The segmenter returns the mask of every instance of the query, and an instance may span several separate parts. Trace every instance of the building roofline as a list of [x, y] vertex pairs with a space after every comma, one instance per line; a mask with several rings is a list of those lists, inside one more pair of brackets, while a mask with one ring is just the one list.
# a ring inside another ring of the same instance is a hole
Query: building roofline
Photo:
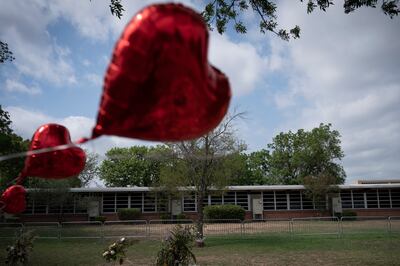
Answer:
[[[255, 186], [228, 186], [226, 190], [243, 191], [258, 191], [281, 190], [303, 190], [306, 188], [302, 185], [257, 185]], [[100, 187], [78, 188], [71, 188], [70, 191], [73, 192], [109, 192], [146, 192], [156, 190], [152, 187], [138, 187]], [[352, 184], [350, 185], [339, 185], [339, 189], [357, 189], [380, 188], [400, 188], [400, 184]], [[193, 190], [193, 187], [189, 187], [185, 188], [180, 188], [181, 191], [189, 190]]]

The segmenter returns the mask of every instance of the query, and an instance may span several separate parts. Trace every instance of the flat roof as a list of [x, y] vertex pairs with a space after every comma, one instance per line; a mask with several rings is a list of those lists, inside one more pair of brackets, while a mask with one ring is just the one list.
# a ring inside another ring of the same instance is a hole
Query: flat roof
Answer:
[[[145, 192], [150, 191], [157, 190], [157, 188], [149, 187], [138, 187], [100, 187], [78, 188], [71, 188], [70, 191], [73, 192]], [[229, 186], [225, 189], [235, 191], [257, 191], [280, 190], [303, 190], [306, 188], [302, 185], [257, 185], [255, 186]], [[380, 188], [400, 188], [400, 184], [352, 184], [350, 185], [339, 185], [339, 189], [357, 189]], [[183, 187], [179, 189], [182, 191], [188, 190], [192, 190], [195, 188], [191, 187], [183, 188]]]

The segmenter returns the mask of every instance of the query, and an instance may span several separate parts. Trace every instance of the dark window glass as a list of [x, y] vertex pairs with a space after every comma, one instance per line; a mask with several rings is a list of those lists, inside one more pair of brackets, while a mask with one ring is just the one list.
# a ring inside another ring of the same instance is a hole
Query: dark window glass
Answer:
[[353, 198], [354, 208], [365, 208], [364, 199], [364, 193], [363, 191], [353, 190]]
[[137, 192], [135, 193], [131, 193], [130, 196], [130, 204], [131, 208], [140, 209], [138, 210], [142, 211], [142, 194], [141, 192]]
[[284, 191], [277, 191], [275, 192], [276, 204], [276, 209], [279, 210], [284, 210], [288, 209], [287, 200], [286, 192]]
[[247, 192], [238, 192], [236, 193], [237, 201], [237, 205], [238, 205], [245, 209], [246, 210], [248, 210], [248, 196]]
[[343, 191], [341, 191], [340, 194], [341, 198], [342, 208], [347, 209], [351, 209], [353, 207], [352, 204], [351, 190]]
[[390, 202], [390, 193], [388, 189], [380, 189], [378, 190], [379, 198], [379, 207], [382, 208], [389, 208], [391, 207]]
[[112, 213], [116, 212], [115, 207], [115, 193], [104, 193], [103, 196], [103, 206], [102, 208], [104, 213]]
[[264, 210], [273, 210], [275, 209], [274, 198], [274, 193], [273, 191], [269, 191], [267, 192], [263, 192], [263, 206]]
[[303, 191], [302, 193], [302, 201], [303, 209], [307, 210], [308, 209], [314, 209], [314, 205], [312, 199], [307, 196]]
[[400, 208], [400, 189], [391, 189], [391, 194], [392, 208]]
[[124, 208], [128, 208], [128, 198], [129, 194], [127, 193], [116, 193], [116, 201], [117, 199], [116, 206], [117, 210], [120, 209]]
[[289, 193], [290, 209], [293, 210], [297, 210], [301, 209], [301, 200], [300, 191], [290, 191]]
[[235, 205], [235, 192], [226, 192], [228, 193], [224, 194], [224, 205]]
[[367, 208], [378, 208], [378, 198], [377, 191], [375, 190], [370, 190], [366, 191], [367, 204]]
[[144, 212], [155, 212], [156, 210], [155, 202], [155, 198], [154, 194], [146, 193], [144, 196]]
[[185, 195], [183, 198], [183, 211], [186, 212], [195, 212], [196, 210], [196, 201], [194, 193], [189, 195]]

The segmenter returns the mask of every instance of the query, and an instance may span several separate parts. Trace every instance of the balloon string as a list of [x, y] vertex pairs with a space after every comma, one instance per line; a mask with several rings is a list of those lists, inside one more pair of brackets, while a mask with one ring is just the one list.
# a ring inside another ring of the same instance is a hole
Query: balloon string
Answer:
[[73, 143], [65, 144], [57, 146], [44, 148], [40, 149], [23, 152], [0, 156], [0, 162], [3, 161], [16, 158], [23, 157], [50, 152], [55, 151], [67, 149], [76, 146], [76, 144], [82, 144], [91, 140], [95, 138], [82, 138], [77, 141]]

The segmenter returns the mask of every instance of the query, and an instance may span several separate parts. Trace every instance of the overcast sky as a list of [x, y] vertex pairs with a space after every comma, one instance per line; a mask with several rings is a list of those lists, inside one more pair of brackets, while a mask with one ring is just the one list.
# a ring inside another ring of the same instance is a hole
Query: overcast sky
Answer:
[[[331, 123], [342, 135], [342, 146], [345, 156], [342, 162], [348, 177], [346, 182], [350, 183], [357, 179], [377, 179], [400, 178], [400, 18], [390, 19], [378, 9], [363, 8], [350, 15], [343, 14], [342, 1], [337, 1], [326, 13], [316, 10], [313, 14], [307, 15], [306, 6], [298, 1], [288, 0], [279, 2], [278, 8], [279, 24], [288, 28], [299, 25], [302, 31], [300, 39], [286, 42], [270, 34], [264, 35], [259, 33], [257, 17], [249, 11], [244, 17], [249, 32], [244, 35], [237, 35], [231, 30], [222, 36], [212, 31], [210, 41], [209, 60], [228, 75], [233, 88], [233, 99], [231, 106], [247, 112], [247, 119], [237, 123], [238, 136], [247, 143], [250, 151], [266, 148], [276, 134], [282, 131], [315, 128], [321, 123]], [[121, 20], [111, 15], [108, 7], [109, 1], [84, 1], [52, 0], [12, 1], [0, 0], [0, 39], [8, 43], [16, 58], [14, 62], [0, 65], [0, 103], [11, 115], [14, 130], [23, 137], [30, 138], [38, 126], [53, 122], [65, 125], [70, 131], [73, 139], [90, 136], [96, 117], [102, 88], [103, 78], [114, 44], [126, 24], [135, 13], [152, 1], [122, 1], [125, 11]], [[153, 143], [114, 137], [102, 137], [83, 146], [88, 149], [102, 154], [111, 147]], [[183, 1], [187, 5], [201, 11], [205, 4], [200, 1]]]

